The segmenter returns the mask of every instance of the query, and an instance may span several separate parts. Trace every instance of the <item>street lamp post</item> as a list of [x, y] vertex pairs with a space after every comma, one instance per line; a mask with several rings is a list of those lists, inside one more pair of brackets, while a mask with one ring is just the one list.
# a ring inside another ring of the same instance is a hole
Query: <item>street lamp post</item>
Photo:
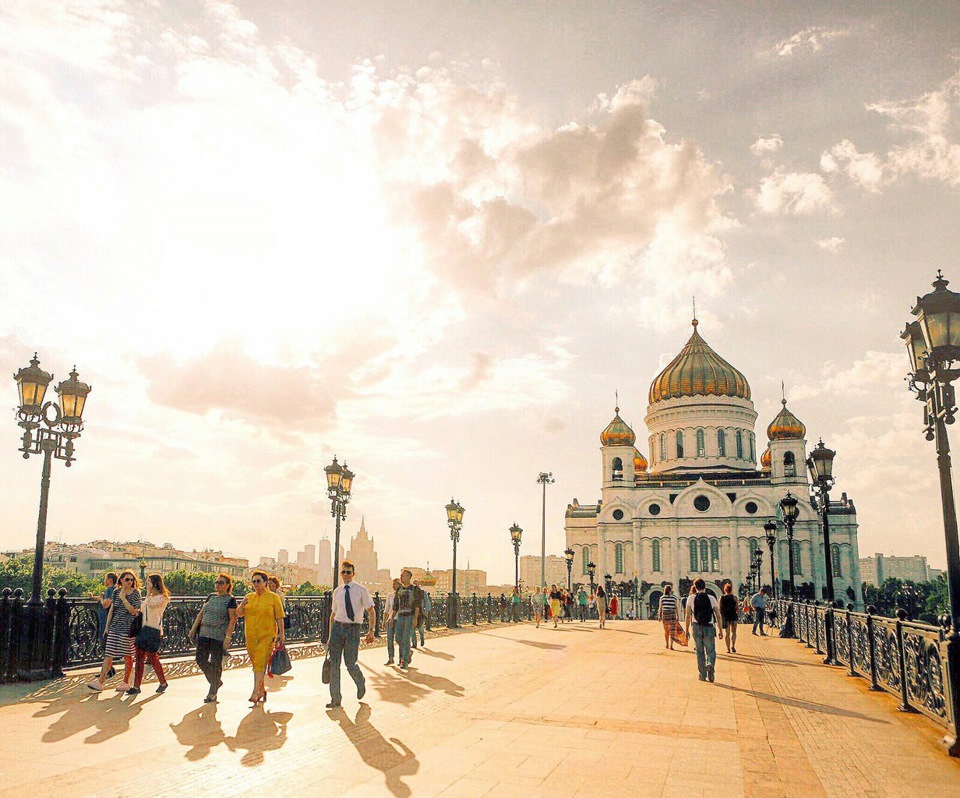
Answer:
[[509, 529], [515, 554], [515, 584], [519, 590], [520, 583], [519, 574], [519, 554], [523, 529], [515, 522]]
[[825, 616], [827, 657], [823, 661], [827, 664], [838, 664], [835, 656], [833, 634], [833, 614], [835, 598], [833, 576], [832, 551], [830, 542], [829, 513], [830, 498], [829, 491], [834, 483], [833, 462], [836, 452], [827, 448], [821, 439], [806, 461], [812, 480], [811, 492], [820, 514], [824, 545], [824, 562], [828, 604]]
[[450, 529], [451, 538], [453, 545], [453, 559], [452, 592], [448, 599], [448, 624], [450, 628], [458, 627], [459, 603], [457, 589], [457, 571], [456, 556], [463, 516], [464, 508], [452, 498], [450, 503], [445, 507], [447, 515], [447, 522]]
[[569, 546], [564, 552], [566, 562], [566, 566], [568, 574], [568, 591], [572, 593], [572, 569], [575, 553]]
[[543, 488], [542, 495], [542, 523], [541, 556], [541, 588], [546, 587], [545, 576], [545, 506], [546, 486], [555, 482], [555, 480], [552, 476], [552, 472], [540, 472], [537, 479], [538, 484], [542, 484]]
[[781, 629], [780, 636], [784, 638], [794, 638], [793, 613], [793, 602], [796, 600], [793, 543], [794, 526], [799, 513], [799, 502], [789, 491], [779, 504], [782, 516], [787, 529], [788, 556], [790, 587], [790, 603], [788, 612]]
[[33, 570], [33, 580], [31, 597], [27, 605], [27, 622], [23, 628], [26, 636], [21, 650], [27, 670], [34, 671], [42, 667], [45, 658], [41, 647], [41, 630], [44, 612], [43, 603], [40, 598], [52, 458], [63, 460], [68, 468], [74, 460], [74, 441], [81, 436], [83, 428], [82, 414], [91, 386], [79, 381], [76, 368], [70, 372], [69, 378], [55, 387], [59, 402], [43, 402], [45, 393], [54, 375], [39, 368], [39, 361], [36, 353], [27, 368], [21, 368], [14, 376], [19, 392], [18, 424], [23, 430], [20, 450], [25, 460], [35, 454], [43, 454], [40, 498]]
[[339, 583], [341, 521], [346, 519], [346, 506], [351, 498], [352, 482], [355, 475], [344, 462], [342, 467], [335, 456], [331, 465], [324, 468], [327, 481], [327, 491], [331, 504], [331, 513], [335, 519], [335, 535], [332, 584], [335, 590]]
[[771, 597], [776, 600], [777, 594], [776, 583], [774, 550], [776, 543], [776, 532], [777, 526], [774, 521], [769, 521], [764, 524], [765, 534], [770, 556], [771, 590]]
[[595, 582], [596, 564], [591, 561], [587, 565], [590, 583], [590, 591], [591, 597], [595, 596]]
[[954, 423], [957, 409], [954, 382], [960, 374], [957, 364], [960, 359], [960, 294], [947, 289], [948, 282], [939, 270], [931, 292], [919, 298], [911, 312], [918, 320], [908, 323], [901, 336], [906, 342], [910, 359], [909, 387], [924, 404], [924, 431], [927, 441], [934, 440], [937, 454], [946, 550], [949, 617], [940, 620], [947, 629], [947, 664], [953, 714], [944, 743], [951, 756], [960, 756], [960, 545], [951, 471], [952, 467], [946, 425]]
[[141, 586], [145, 593], [146, 589], [145, 585], [146, 573], [146, 568], [147, 564], [145, 560], [142, 556], [139, 562], [140, 576], [140, 580]]

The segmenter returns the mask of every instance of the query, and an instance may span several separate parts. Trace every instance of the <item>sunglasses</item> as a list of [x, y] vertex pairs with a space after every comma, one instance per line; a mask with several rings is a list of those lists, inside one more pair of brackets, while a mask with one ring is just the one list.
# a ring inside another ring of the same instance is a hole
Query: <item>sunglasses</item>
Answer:
[[341, 570], [340, 573], [342, 575], [352, 575], [354, 571], [350, 570]]
[[226, 580], [221, 579], [217, 579], [216, 581], [215, 579], [215, 584], [227, 584]]
[[259, 584], [263, 583], [263, 580], [258, 578], [252, 580], [252, 584]]
[[133, 578], [129, 577], [125, 577], [122, 581], [127, 582], [133, 582]]

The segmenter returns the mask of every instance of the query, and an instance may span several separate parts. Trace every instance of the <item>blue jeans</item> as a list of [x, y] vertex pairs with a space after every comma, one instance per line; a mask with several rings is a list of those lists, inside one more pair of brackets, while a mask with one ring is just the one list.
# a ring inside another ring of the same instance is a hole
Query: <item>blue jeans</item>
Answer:
[[417, 635], [419, 632], [420, 646], [425, 644], [424, 638], [425, 620], [422, 614], [418, 619], [418, 625], [412, 628], [412, 633], [411, 637], [413, 648], [417, 648]]
[[764, 621], [765, 609], [754, 607], [754, 615], [755, 617], [753, 627], [753, 633], [756, 634], [759, 626], [759, 634], [765, 634], [764, 629]]
[[348, 671], [359, 690], [365, 683], [364, 677], [357, 663], [361, 629], [360, 623], [352, 624], [334, 622], [328, 645], [328, 651], [331, 663], [330, 693], [332, 702], [339, 704], [342, 698], [340, 686], [340, 673], [341, 655]]
[[388, 657], [389, 660], [394, 660], [395, 656], [395, 626], [394, 621], [390, 620], [386, 625]]
[[716, 627], [712, 624], [703, 626], [695, 622], [692, 625], [692, 634], [695, 644], [699, 674], [701, 680], [706, 679], [708, 675], [708, 669], [715, 668], [716, 654]]
[[399, 648], [399, 660], [402, 665], [408, 665], [411, 660], [411, 638], [413, 633], [412, 616], [397, 616], [394, 621], [395, 630], [394, 634]]

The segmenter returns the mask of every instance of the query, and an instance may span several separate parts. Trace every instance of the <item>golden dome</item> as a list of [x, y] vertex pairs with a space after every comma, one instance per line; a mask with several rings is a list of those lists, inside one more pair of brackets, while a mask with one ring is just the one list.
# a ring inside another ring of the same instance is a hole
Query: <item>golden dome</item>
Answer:
[[767, 435], [769, 440], [803, 439], [805, 435], [805, 426], [786, 407], [786, 400], [782, 399], [783, 406], [781, 410], [767, 428]]
[[634, 461], [634, 469], [637, 474], [645, 473], [648, 468], [648, 462], [644, 456], [637, 450], [635, 450]]
[[428, 570], [424, 575], [424, 576], [420, 578], [419, 582], [421, 586], [426, 586], [431, 587], [437, 585], [437, 580], [435, 576]]
[[633, 431], [619, 416], [619, 406], [615, 410], [615, 417], [601, 434], [600, 438], [602, 446], [617, 445], [633, 446], [636, 440], [636, 437]]
[[771, 469], [771, 451], [769, 445], [761, 456], [760, 460], [761, 470], [768, 471]]
[[696, 396], [721, 396], [738, 397], [747, 400], [751, 399], [751, 390], [744, 375], [720, 356], [701, 338], [696, 329], [699, 322], [695, 318], [692, 323], [694, 328], [693, 334], [681, 351], [654, 380], [649, 391], [649, 404], [673, 398]]

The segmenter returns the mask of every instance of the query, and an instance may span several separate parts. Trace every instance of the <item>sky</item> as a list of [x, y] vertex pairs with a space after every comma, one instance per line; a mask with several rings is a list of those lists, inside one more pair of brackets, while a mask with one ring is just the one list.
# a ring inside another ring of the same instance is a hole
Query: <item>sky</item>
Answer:
[[[444, 505], [454, 496], [466, 508], [457, 562], [486, 569], [491, 583], [512, 579], [511, 523], [525, 529], [522, 554], [539, 554], [542, 470], [556, 477], [546, 492], [547, 552], [561, 553], [565, 505], [600, 498], [599, 436], [618, 402], [645, 455], [648, 384], [689, 338], [694, 295], [701, 336], [748, 377], [758, 413], [758, 439], [779, 408], [781, 384], [812, 445], [820, 438], [837, 451], [835, 493], [846, 491], [858, 508], [861, 554], [925, 554], [936, 567], [945, 561], [935, 452], [921, 433], [921, 409], [902, 381], [908, 366], [899, 333], [938, 269], [960, 286], [960, 49], [960, 13], [953, 2], [374, 3], [291, 0], [175, 2], [5, 0], [0, 15], [0, 361], [11, 376], [36, 353], [59, 382], [75, 364], [92, 389], [73, 467], [54, 464], [47, 539], [80, 542], [102, 538], [216, 548], [254, 560], [334, 535], [322, 470], [336, 455], [356, 472], [344, 539], [365, 519], [384, 567], [450, 564]], [[8, 422], [0, 433], [0, 549], [33, 545], [41, 463], [21, 459], [14, 380], [7, 389]]]

